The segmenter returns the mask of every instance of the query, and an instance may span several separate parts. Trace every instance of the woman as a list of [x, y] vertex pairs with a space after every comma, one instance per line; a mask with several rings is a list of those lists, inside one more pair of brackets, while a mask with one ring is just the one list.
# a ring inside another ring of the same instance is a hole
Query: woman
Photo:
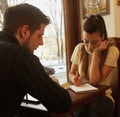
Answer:
[[[117, 71], [116, 71], [118, 56], [119, 58], [119, 50], [114, 46], [110, 46], [108, 39], [107, 34], [105, 23], [103, 18], [99, 15], [91, 15], [85, 22], [83, 26], [83, 43], [78, 44], [75, 48], [71, 58], [72, 63], [71, 68], [69, 74], [69, 78], [71, 82], [72, 83], [77, 86], [80, 85], [81, 79], [83, 83], [84, 82], [88, 82], [93, 85], [97, 86], [99, 84], [110, 85], [111, 80], [111, 76], [113, 76], [113, 74], [115, 78]], [[75, 112], [75, 115], [82, 117], [82, 115], [85, 117], [108, 117], [111, 113], [113, 109], [114, 105], [114, 101], [111, 95], [112, 92], [111, 89], [109, 89], [105, 91], [105, 96], [102, 97], [96, 100], [88, 105], [81, 111]], [[76, 72], [77, 70], [79, 74], [79, 78], [76, 79]]]

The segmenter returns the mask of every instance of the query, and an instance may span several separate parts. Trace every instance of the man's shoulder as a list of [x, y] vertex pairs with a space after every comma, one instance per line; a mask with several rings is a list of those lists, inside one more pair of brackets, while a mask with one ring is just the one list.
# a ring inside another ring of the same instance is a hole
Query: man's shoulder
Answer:
[[0, 52], [1, 54], [6, 53], [10, 56], [17, 55], [15, 56], [22, 54], [20, 55], [30, 54], [29, 50], [25, 47], [23, 47], [16, 43], [3, 41], [0, 41]]

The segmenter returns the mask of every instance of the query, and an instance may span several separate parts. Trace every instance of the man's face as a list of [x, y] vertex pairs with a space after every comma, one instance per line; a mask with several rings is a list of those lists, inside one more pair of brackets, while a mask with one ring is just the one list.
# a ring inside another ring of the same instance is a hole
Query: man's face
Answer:
[[45, 24], [41, 24], [39, 29], [34, 32], [35, 33], [30, 34], [30, 36], [25, 40], [27, 41], [25, 41], [23, 46], [27, 47], [30, 51], [31, 52], [33, 53], [34, 50], [38, 48], [39, 45], [43, 45], [43, 41], [42, 36], [43, 36], [46, 25]]

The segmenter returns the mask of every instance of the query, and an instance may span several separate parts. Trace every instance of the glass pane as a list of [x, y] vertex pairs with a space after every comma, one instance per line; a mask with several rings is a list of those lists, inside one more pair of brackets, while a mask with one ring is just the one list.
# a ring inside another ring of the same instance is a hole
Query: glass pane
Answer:
[[39, 47], [34, 53], [36, 55], [40, 58], [41, 63], [45, 66], [54, 68], [55, 70], [55, 75], [58, 79], [59, 77], [60, 84], [61, 84], [67, 81], [66, 74], [66, 63], [65, 46], [64, 28], [63, 16], [62, 3], [62, 1], [60, 0], [44, 0], [43, 2], [45, 7], [41, 7], [42, 11], [49, 16], [50, 16], [51, 22], [51, 23], [46, 29], [43, 41], [44, 43], [44, 45]]
[[13, 5], [21, 3], [28, 3], [33, 5], [39, 8], [48, 16], [49, 16], [51, 20], [51, 24], [46, 27], [45, 33], [43, 37], [43, 46], [39, 46], [34, 52], [35, 55], [39, 57], [40, 60], [43, 65], [43, 66], [47, 67], [54, 68], [55, 72], [55, 74], [54, 74], [59, 80], [60, 84], [61, 84], [67, 81], [66, 68], [66, 54], [65, 45], [64, 28], [64, 22], [62, 4], [62, 0], [8, 0], [8, 6]]

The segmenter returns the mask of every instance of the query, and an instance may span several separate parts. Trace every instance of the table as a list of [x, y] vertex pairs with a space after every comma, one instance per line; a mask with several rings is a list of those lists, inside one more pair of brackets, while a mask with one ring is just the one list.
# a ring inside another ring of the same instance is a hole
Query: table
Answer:
[[[54, 117], [66, 117], [66, 115], [68, 115], [72, 116], [72, 113], [76, 110], [81, 108], [85, 106], [96, 99], [97, 98], [103, 95], [104, 95], [105, 90], [109, 88], [110, 88], [110, 86], [104, 85], [100, 85], [99, 84], [98, 89], [100, 89], [93, 92], [81, 93], [78, 94], [74, 92], [70, 89], [66, 89], [69, 93], [72, 100], [72, 105], [70, 111], [67, 113], [51, 113], [51, 116]], [[41, 109], [41, 104], [36, 104], [38, 105], [34, 104], [29, 104], [31, 103], [25, 104], [25, 103], [21, 105], [28, 108], [38, 109]], [[42, 107], [43, 110], [46, 110], [44, 109], [46, 108]]]
[[99, 90], [92, 92], [78, 94], [74, 92], [70, 89], [68, 89], [68, 91], [71, 97], [72, 101], [72, 106], [69, 112], [67, 113], [59, 113], [61, 114], [55, 113], [51, 113], [52, 117], [66, 117], [64, 116], [69, 115], [73, 116], [70, 114], [76, 110], [81, 108], [85, 106], [96, 99], [97, 98], [103, 95], [104, 95], [105, 91], [106, 90], [110, 88], [110, 86], [104, 85], [99, 85], [98, 88]]

